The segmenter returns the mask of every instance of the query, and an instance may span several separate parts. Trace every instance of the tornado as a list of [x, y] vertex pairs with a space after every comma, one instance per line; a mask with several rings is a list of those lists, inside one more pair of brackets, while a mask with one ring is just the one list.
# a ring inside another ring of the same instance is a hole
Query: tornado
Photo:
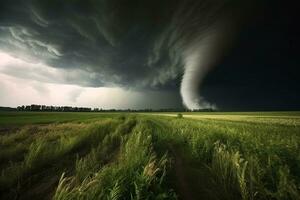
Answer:
[[208, 72], [212, 69], [217, 65], [219, 60], [223, 57], [224, 53], [229, 47], [232, 42], [232, 36], [234, 32], [232, 24], [225, 22], [220, 22], [213, 25], [209, 28], [203, 32], [197, 37], [189, 43], [183, 52], [183, 56], [184, 72], [181, 83], [180, 91], [182, 99], [184, 106], [190, 110], [205, 109], [216, 109], [216, 105], [210, 103], [204, 99], [201, 95], [201, 84]]

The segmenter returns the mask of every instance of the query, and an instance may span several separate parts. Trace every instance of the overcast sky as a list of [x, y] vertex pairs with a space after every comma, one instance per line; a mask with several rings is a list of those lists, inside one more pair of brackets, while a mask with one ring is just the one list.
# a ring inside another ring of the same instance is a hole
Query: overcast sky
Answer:
[[124, 1], [116, 0], [91, 1], [77, 0], [72, 1], [62, 0], [2, 0], [0, 4], [0, 106], [15, 106], [27, 104], [65, 105], [110, 108], [179, 108], [185, 106], [192, 108], [202, 108], [215, 107], [224, 110], [300, 109], [299, 49], [299, 33], [296, 29], [296, 9], [289, 4], [276, 0], [270, 4], [259, 1], [209, 0], [169, 0], [165, 1], [155, 0], [128, 0]]
[[131, 108], [139, 109], [150, 108], [168, 108], [177, 107], [180, 103], [173, 100], [178, 98], [178, 93], [170, 91], [152, 91], [154, 90], [144, 91], [132, 90], [128, 88], [112, 87], [95, 87], [81, 86], [78, 84], [68, 82], [69, 79], [80, 79], [81, 76], [93, 76], [90, 74], [85, 74], [85, 72], [78, 69], [58, 69], [39, 63], [32, 63], [24, 61], [21, 59], [15, 58], [5, 53], [0, 52], [0, 88], [1, 104], [7, 106], [14, 106], [26, 104], [66, 105], [79, 106], [100, 107], [106, 109], [114, 108], [118, 109]]

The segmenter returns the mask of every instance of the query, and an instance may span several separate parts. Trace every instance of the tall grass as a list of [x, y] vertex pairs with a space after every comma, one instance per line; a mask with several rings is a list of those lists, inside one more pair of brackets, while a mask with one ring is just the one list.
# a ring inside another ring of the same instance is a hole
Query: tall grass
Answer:
[[[158, 159], [152, 147], [151, 127], [147, 126], [147, 122], [139, 122], [130, 135], [123, 137], [124, 132], [119, 132], [116, 136], [122, 137], [119, 149], [118, 157], [113, 161], [105, 165], [97, 171], [84, 179], [77, 182], [79, 173], [72, 177], [66, 177], [62, 176], [55, 194], [54, 199], [60, 200], [65, 199], [70, 199], [74, 198], [79, 199], [171, 199], [175, 198], [175, 194], [163, 188], [163, 183], [166, 171], [168, 160], [166, 155]], [[81, 163], [81, 169], [85, 169], [86, 167], [82, 165], [88, 165], [87, 161]]]
[[182, 149], [186, 149], [187, 157], [190, 157], [191, 161], [201, 163], [209, 168], [217, 185], [221, 186], [223, 195], [222, 198], [231, 199], [298, 199], [300, 196], [300, 134], [300, 127], [294, 126], [273, 125], [246, 123], [239, 123], [223, 121], [201, 120], [196, 121], [192, 120], [180, 119], [164, 120], [165, 127], [164, 132], [166, 141], [183, 145]]
[[[24, 138], [25, 142], [25, 152], [23, 161], [19, 162], [13, 162], [1, 171], [0, 182], [1, 190], [5, 190], [9, 189], [15, 185], [24, 182], [23, 179], [30, 178], [32, 174], [44, 169], [44, 166], [53, 163], [58, 162], [66, 156], [79, 152], [83, 153], [87, 150], [91, 148], [104, 138], [108, 134], [116, 128], [120, 121], [107, 120], [99, 123], [75, 125], [73, 128], [72, 124], [67, 125], [58, 125], [59, 127], [54, 127], [50, 124], [51, 130], [42, 129], [34, 134], [29, 131], [32, 129], [26, 129], [26, 132], [22, 131], [20, 135], [26, 135], [30, 138]], [[17, 136], [13, 135], [3, 141], [10, 141], [12, 140]], [[26, 140], [31, 140], [32, 142], [28, 144]]]

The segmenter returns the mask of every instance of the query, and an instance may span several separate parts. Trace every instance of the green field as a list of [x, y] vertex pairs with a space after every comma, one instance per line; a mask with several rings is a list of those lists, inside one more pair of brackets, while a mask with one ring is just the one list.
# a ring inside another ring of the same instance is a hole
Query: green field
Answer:
[[101, 199], [106, 200], [141, 199], [183, 199], [187, 200], [200, 199], [208, 200], [213, 199], [224, 199], [228, 200], [243, 199], [300, 199], [300, 112], [194, 113], [183, 113], [182, 117], [176, 113], [53, 113], [27, 112], [0, 112], [0, 199]]

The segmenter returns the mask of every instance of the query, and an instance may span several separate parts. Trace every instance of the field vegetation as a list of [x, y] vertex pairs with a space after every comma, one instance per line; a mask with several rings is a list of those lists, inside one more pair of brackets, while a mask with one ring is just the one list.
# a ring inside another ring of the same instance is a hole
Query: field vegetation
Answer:
[[224, 199], [228, 200], [243, 199], [299, 199], [300, 195], [300, 112], [242, 113], [169, 113], [135, 114], [125, 113], [121, 114], [81, 113], [48, 113], [13, 112], [0, 114], [0, 199], [103, 199], [107, 200], [140, 199]]

